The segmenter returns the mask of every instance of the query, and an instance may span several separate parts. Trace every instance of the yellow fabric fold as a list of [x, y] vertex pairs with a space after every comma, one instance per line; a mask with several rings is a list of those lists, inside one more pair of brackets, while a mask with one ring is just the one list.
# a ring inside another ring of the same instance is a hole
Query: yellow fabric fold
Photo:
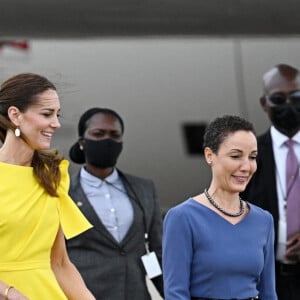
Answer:
[[67, 160], [63, 160], [60, 165], [61, 175], [61, 180], [60, 184], [58, 188], [58, 196], [59, 194], [58, 203], [58, 208], [60, 219], [60, 223], [65, 236], [68, 239], [73, 237], [93, 227], [81, 212], [73, 201], [68, 194], [70, 182], [68, 171], [69, 163]]

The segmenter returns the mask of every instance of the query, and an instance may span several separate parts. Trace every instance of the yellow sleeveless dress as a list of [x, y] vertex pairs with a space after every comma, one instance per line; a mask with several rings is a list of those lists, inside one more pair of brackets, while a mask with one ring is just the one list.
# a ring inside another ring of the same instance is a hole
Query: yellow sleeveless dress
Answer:
[[60, 165], [62, 177], [61, 183], [58, 189], [59, 197], [52, 197], [48, 195], [36, 180], [33, 174], [33, 168], [8, 164], [0, 162], [0, 280], [17, 288], [31, 300], [65, 300], [67, 299], [60, 287], [50, 266], [50, 257], [51, 249], [60, 226], [61, 226], [66, 238], [71, 238], [93, 226], [88, 222], [68, 195], [69, 184], [68, 165], [68, 161], [63, 160]]

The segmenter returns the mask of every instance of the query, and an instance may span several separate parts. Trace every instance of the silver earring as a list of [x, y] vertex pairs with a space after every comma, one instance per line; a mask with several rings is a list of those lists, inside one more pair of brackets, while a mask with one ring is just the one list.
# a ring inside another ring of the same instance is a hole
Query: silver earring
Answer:
[[21, 132], [19, 128], [16, 128], [14, 132], [15, 136], [18, 137], [21, 135]]

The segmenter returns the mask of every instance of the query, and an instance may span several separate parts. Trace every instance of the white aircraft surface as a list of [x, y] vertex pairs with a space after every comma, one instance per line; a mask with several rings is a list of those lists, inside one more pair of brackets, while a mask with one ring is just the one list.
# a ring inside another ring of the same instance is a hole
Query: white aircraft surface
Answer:
[[[80, 115], [87, 109], [94, 106], [111, 108], [120, 113], [125, 123], [124, 148], [117, 165], [121, 170], [140, 176], [152, 178], [157, 186], [163, 212], [187, 198], [203, 191], [210, 179], [210, 171], [201, 154], [189, 154], [183, 127], [190, 124], [204, 126], [215, 117], [225, 114], [237, 114], [254, 122], [258, 134], [269, 128], [269, 121], [259, 105], [259, 98], [262, 93], [261, 79], [264, 72], [278, 63], [287, 63], [300, 68], [300, 37], [253, 38], [231, 38], [185, 37], [106, 38], [82, 39], [33, 39], [27, 40], [29, 48], [24, 50], [7, 45], [0, 48], [0, 82], [18, 72], [35, 72], [45, 75], [56, 84], [61, 99], [62, 113], [62, 128], [58, 130], [54, 138], [53, 146], [61, 150], [68, 159], [68, 149], [77, 138], [77, 125]], [[194, 143], [201, 153], [201, 139], [195, 138]], [[70, 174], [80, 167], [71, 163]]]

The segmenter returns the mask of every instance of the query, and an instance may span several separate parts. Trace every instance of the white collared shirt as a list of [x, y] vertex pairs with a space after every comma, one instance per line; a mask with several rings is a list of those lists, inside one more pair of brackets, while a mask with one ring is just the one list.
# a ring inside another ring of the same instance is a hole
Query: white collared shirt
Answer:
[[87, 172], [83, 166], [80, 172], [80, 179], [83, 190], [90, 203], [103, 224], [115, 239], [119, 242], [121, 242], [127, 233], [133, 221], [134, 214], [132, 205], [121, 179], [116, 169], [107, 177], [103, 180], [100, 179]]
[[[286, 159], [288, 148], [285, 143], [289, 138], [285, 135], [280, 132], [273, 126], [271, 126], [271, 135], [273, 147], [275, 163], [276, 177], [276, 185], [278, 201], [279, 215], [278, 231], [277, 254], [277, 260], [283, 260], [285, 251], [285, 246], [287, 238], [286, 228], [286, 200], [285, 202], [286, 194]], [[294, 136], [293, 136], [292, 140], [295, 141], [294, 148], [298, 160], [300, 163], [300, 131]]]

